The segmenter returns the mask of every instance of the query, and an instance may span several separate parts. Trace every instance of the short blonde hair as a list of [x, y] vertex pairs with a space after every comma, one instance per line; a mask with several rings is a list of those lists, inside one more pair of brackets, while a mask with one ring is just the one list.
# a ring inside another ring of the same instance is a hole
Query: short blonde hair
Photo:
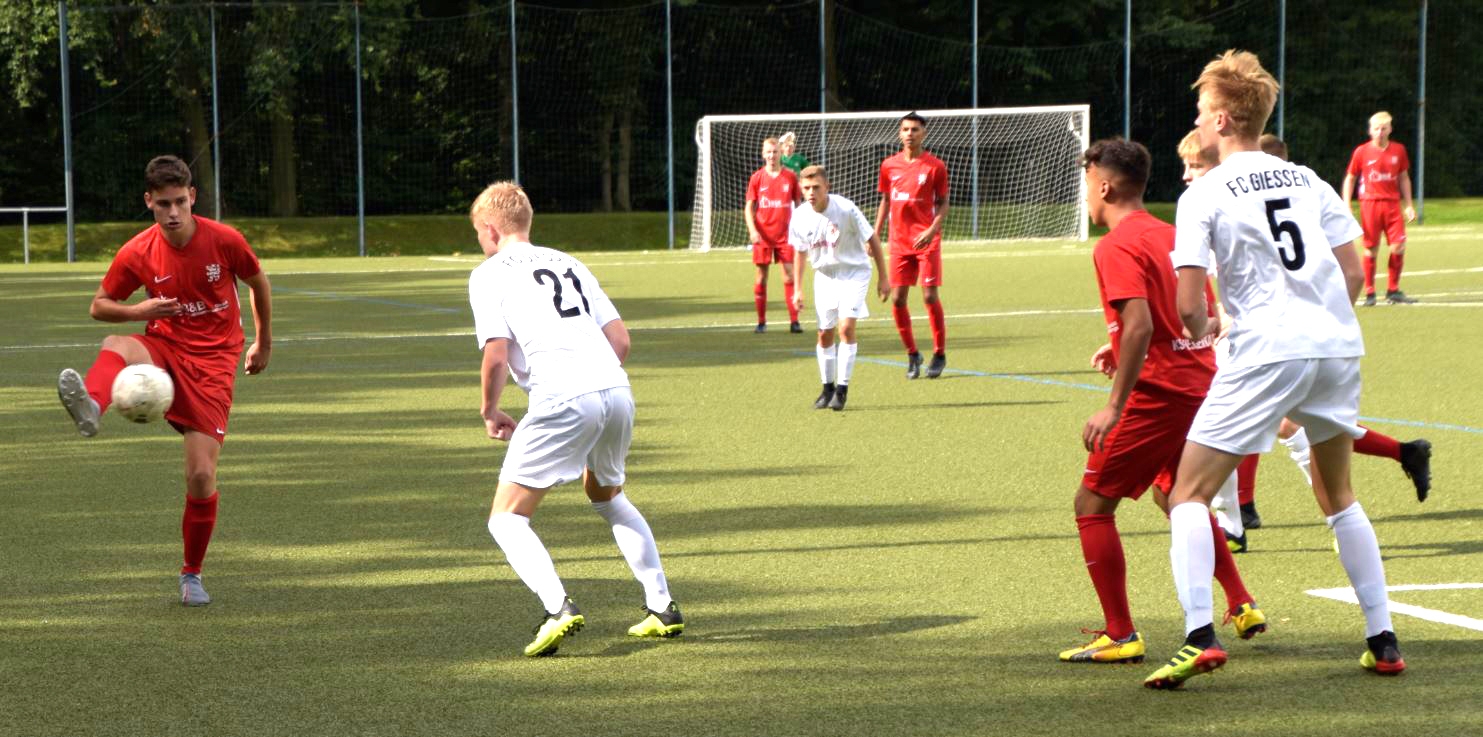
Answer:
[[1392, 124], [1392, 115], [1386, 111], [1379, 111], [1372, 115], [1369, 120], [1370, 125], [1385, 124]]
[[1282, 159], [1286, 161], [1289, 157], [1288, 147], [1284, 141], [1274, 134], [1266, 133], [1259, 138], [1259, 145], [1263, 152]]
[[777, 140], [779, 144], [795, 141], [796, 135], [793, 131], [788, 131], [779, 136]]
[[528, 233], [533, 219], [533, 209], [527, 195], [519, 185], [512, 181], [501, 181], [491, 184], [476, 197], [470, 209], [470, 217], [476, 225], [481, 222], [492, 222], [501, 233]]
[[1215, 156], [1207, 154], [1214, 153], [1201, 147], [1198, 130], [1191, 130], [1180, 142], [1177, 147], [1177, 153], [1181, 160], [1195, 158], [1212, 167], [1220, 163]]
[[1207, 64], [1192, 88], [1197, 89], [1202, 96], [1208, 96], [1210, 109], [1223, 111], [1232, 119], [1237, 133], [1244, 137], [1255, 138], [1261, 134], [1275, 106], [1279, 86], [1275, 79], [1262, 66], [1257, 56], [1250, 52], [1233, 50], [1226, 52]]
[[770, 143], [775, 146], [779, 146], [780, 142], [778, 138], [769, 137], [765, 139], [762, 143], [763, 147]]
[[819, 165], [811, 165], [801, 170], [798, 176], [798, 180], [813, 179], [819, 179], [827, 184], [829, 180], [824, 168]]

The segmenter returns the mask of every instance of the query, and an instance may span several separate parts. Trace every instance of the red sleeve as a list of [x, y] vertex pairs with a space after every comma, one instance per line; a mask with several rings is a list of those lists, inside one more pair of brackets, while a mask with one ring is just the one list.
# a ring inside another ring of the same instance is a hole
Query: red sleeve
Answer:
[[141, 279], [132, 267], [135, 251], [126, 247], [115, 256], [102, 282], [102, 287], [107, 295], [116, 300], [124, 300], [134, 293], [142, 284]]
[[890, 180], [887, 165], [889, 158], [881, 164], [878, 182], [878, 192], [884, 195], [889, 193]]
[[233, 274], [240, 279], [250, 278], [261, 272], [260, 262], [243, 236], [235, 228], [227, 231], [222, 241], [224, 247], [223, 250]]
[[1132, 251], [1121, 244], [1099, 244], [1092, 254], [1105, 300], [1110, 304], [1122, 300], [1135, 298], [1148, 299], [1148, 291], [1143, 276], [1143, 270], [1136, 255]]
[[746, 202], [752, 202], [758, 200], [758, 177], [755, 172], [749, 179], [746, 195]]
[[1359, 176], [1361, 173], [1361, 152], [1364, 146], [1359, 146], [1353, 152], [1346, 173], [1351, 176]]
[[788, 178], [791, 184], [792, 200], [795, 205], [801, 203], [803, 199], [803, 195], [801, 191], [801, 185], [796, 175], [786, 168], [782, 170], [787, 173]]
[[935, 193], [938, 199], [945, 201], [948, 197], [949, 185], [948, 171], [944, 163], [938, 160], [935, 167], [937, 180], [935, 188]]

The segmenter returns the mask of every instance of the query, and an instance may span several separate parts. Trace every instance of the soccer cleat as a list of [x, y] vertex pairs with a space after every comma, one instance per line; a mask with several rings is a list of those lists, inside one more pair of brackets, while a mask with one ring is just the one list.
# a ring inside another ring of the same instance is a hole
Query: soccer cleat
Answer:
[[1374, 292], [1370, 292], [1365, 295], [1363, 306], [1368, 307], [1374, 307], [1377, 303], [1376, 296]]
[[754, 334], [762, 334], [766, 332], [766, 323], [758, 323], [754, 330]]
[[813, 408], [817, 410], [828, 408], [834, 396], [836, 389], [835, 383], [827, 383], [823, 385], [821, 393], [814, 403]]
[[1360, 658], [1361, 667], [1381, 675], [1399, 675], [1404, 671], [1406, 666], [1400, 654], [1395, 634], [1391, 631], [1387, 630], [1367, 639], [1367, 648]]
[[1400, 290], [1391, 290], [1386, 292], [1386, 299], [1387, 303], [1392, 305], [1403, 304], [1412, 304], [1418, 301], [1414, 298], [1410, 297]]
[[211, 598], [204, 589], [199, 574], [181, 574], [179, 579], [182, 605], [190, 607], [205, 606], [211, 604]]
[[1247, 537], [1244, 532], [1238, 536], [1232, 534], [1228, 531], [1223, 530], [1226, 544], [1231, 553], [1236, 554], [1247, 552], [1248, 548]]
[[644, 608], [647, 615], [643, 620], [628, 629], [628, 635], [636, 637], [653, 637], [672, 638], [681, 635], [685, 627], [684, 620], [677, 603], [672, 600], [665, 610], [658, 612]]
[[535, 637], [524, 649], [524, 655], [528, 657], [541, 657], [555, 654], [564, 638], [581, 630], [586, 620], [568, 596], [558, 612], [549, 615], [533, 630]]
[[62, 403], [74, 422], [79, 433], [85, 437], [94, 437], [98, 431], [100, 414], [98, 404], [88, 394], [82, 377], [72, 368], [62, 369], [58, 379], [58, 394]]
[[946, 367], [946, 358], [945, 353], [934, 353], [927, 369], [926, 374], [929, 379], [934, 379], [940, 377]]
[[1430, 463], [1432, 446], [1426, 439], [1419, 439], [1400, 444], [1401, 465], [1406, 474], [1413, 482], [1419, 502], [1423, 502], [1427, 499], [1431, 485], [1431, 474]]
[[920, 352], [913, 352], [908, 354], [907, 361], [906, 378], [910, 380], [916, 379], [920, 376], [923, 360]]
[[803, 329], [799, 321], [791, 321], [789, 331], [794, 334], [799, 334], [803, 332]]
[[1261, 518], [1256, 509], [1254, 502], [1245, 503], [1240, 505], [1240, 510], [1243, 528], [1247, 530], [1260, 529], [1262, 522]]
[[1227, 654], [1217, 641], [1210, 647], [1202, 649], [1195, 645], [1185, 644], [1167, 663], [1144, 680], [1144, 687], [1165, 690], [1179, 689], [1185, 681], [1194, 676], [1212, 671], [1224, 665], [1227, 659]]
[[1113, 641], [1104, 631], [1087, 632], [1098, 636], [1085, 645], [1063, 651], [1058, 655], [1061, 662], [1116, 663], [1142, 663], [1146, 653], [1145, 643], [1138, 632], [1134, 632], [1125, 638]]
[[835, 390], [832, 398], [828, 405], [829, 409], [836, 411], [842, 411], [845, 406], [847, 399], [848, 385], [839, 385]]
[[1248, 640], [1267, 630], [1267, 622], [1266, 618], [1260, 609], [1256, 607], [1254, 602], [1248, 602], [1227, 613], [1224, 621], [1233, 623], [1238, 637], [1244, 640]]

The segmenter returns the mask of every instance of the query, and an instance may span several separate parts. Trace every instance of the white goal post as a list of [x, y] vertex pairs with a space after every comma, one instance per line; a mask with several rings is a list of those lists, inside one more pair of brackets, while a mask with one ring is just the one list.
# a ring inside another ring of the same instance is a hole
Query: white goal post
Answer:
[[[979, 241], [1017, 239], [1088, 239], [1083, 173], [1078, 160], [1090, 143], [1089, 105], [1060, 106], [916, 111], [929, 122], [925, 148], [943, 161], [949, 170], [951, 207], [944, 233], [944, 241]], [[791, 131], [797, 135], [797, 151], [828, 171], [832, 191], [851, 199], [872, 220], [880, 200], [877, 185], [881, 161], [901, 150], [897, 134], [899, 119], [910, 111], [706, 116], [698, 121], [695, 134], [698, 155], [689, 249], [698, 250], [749, 246], [744, 217], [746, 186], [751, 173], [762, 166], [760, 153], [763, 140]]]

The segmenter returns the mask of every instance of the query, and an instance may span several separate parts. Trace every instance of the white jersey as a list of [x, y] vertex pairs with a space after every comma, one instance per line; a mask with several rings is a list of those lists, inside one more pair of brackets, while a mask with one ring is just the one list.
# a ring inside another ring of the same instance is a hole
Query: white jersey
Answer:
[[1333, 248], [1347, 244], [1363, 232], [1333, 188], [1309, 169], [1260, 152], [1240, 152], [1231, 155], [1184, 191], [1177, 204], [1175, 247], [1172, 253], [1174, 267], [1197, 266], [1212, 271], [1212, 250], [1222, 304], [1234, 322], [1228, 337], [1231, 358], [1222, 369], [1242, 368], [1295, 359], [1357, 357], [1364, 353], [1361, 331]]
[[818, 272], [835, 279], [852, 280], [869, 279], [871, 271], [871, 259], [866, 244], [874, 234], [872, 226], [854, 203], [839, 195], [829, 194], [826, 209], [820, 214], [807, 200], [794, 208], [789, 229], [789, 245], [797, 249], [806, 249], [812, 266]]
[[525, 243], [507, 245], [472, 271], [469, 282], [469, 298], [475, 321], [476, 340], [480, 350], [492, 339], [510, 339], [509, 369], [517, 384], [530, 395], [532, 406], [540, 400], [561, 399], [610, 388], [630, 386], [628, 378], [601, 327], [621, 316], [589, 270], [579, 260], [562, 252]]

